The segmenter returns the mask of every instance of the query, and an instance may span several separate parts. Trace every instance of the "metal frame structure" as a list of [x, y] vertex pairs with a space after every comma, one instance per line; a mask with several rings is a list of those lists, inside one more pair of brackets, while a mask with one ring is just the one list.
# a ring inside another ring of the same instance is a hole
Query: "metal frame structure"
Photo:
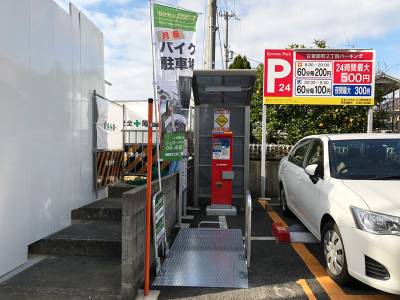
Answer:
[[247, 267], [250, 268], [251, 264], [251, 241], [252, 239], [251, 234], [252, 228], [251, 230], [252, 218], [252, 200], [250, 192], [247, 189], [246, 194], [246, 200], [245, 221], [245, 243], [246, 251], [247, 263]]
[[[199, 70], [194, 72], [193, 89], [195, 101], [194, 152], [194, 192], [193, 203], [195, 207], [199, 207], [199, 199], [204, 198], [210, 199], [212, 193], [200, 193], [199, 189], [200, 181], [200, 174], [201, 168], [207, 168], [211, 167], [211, 161], [206, 163], [200, 164], [200, 138], [209, 138], [211, 141], [211, 130], [208, 134], [200, 133], [200, 129], [202, 125], [200, 120], [202, 108], [210, 112], [215, 108], [238, 109], [242, 110], [241, 116], [244, 120], [243, 125], [243, 134], [239, 135], [234, 133], [234, 144], [236, 139], [243, 139], [243, 163], [238, 164], [233, 162], [233, 170], [243, 168], [243, 188], [242, 192], [233, 194], [232, 199], [242, 199], [243, 208], [245, 205], [246, 192], [249, 188], [249, 155], [250, 133], [250, 100], [256, 75], [256, 70]], [[219, 93], [219, 96], [215, 96], [215, 102], [211, 103], [202, 103], [200, 93], [204, 92], [202, 87], [197, 81], [197, 76], [209, 76], [222, 82], [221, 85], [206, 87], [213, 89]], [[247, 86], [242, 87], [233, 86], [227, 78], [234, 78], [238, 80], [245, 78]], [[230, 95], [237, 93], [241, 93], [241, 99], [231, 103]]]

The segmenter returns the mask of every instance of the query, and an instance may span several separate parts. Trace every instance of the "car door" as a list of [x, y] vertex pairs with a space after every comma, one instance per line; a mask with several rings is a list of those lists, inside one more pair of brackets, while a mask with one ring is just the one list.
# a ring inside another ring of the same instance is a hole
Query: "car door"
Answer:
[[300, 204], [299, 207], [299, 212], [301, 215], [302, 220], [309, 229], [314, 233], [318, 233], [320, 221], [319, 219], [317, 207], [319, 205], [321, 188], [324, 182], [324, 153], [323, 142], [319, 139], [314, 139], [311, 144], [310, 148], [305, 158], [304, 164], [304, 168], [309, 165], [318, 164], [318, 167], [316, 171], [316, 176], [310, 177], [305, 171], [301, 172], [297, 193], [297, 197]]
[[284, 175], [284, 185], [286, 196], [287, 203], [290, 209], [297, 215], [301, 212], [299, 210], [302, 205], [298, 196], [298, 188], [302, 173], [305, 171], [303, 166], [306, 155], [313, 140], [305, 140], [298, 143], [289, 154], [288, 160], [282, 171]]

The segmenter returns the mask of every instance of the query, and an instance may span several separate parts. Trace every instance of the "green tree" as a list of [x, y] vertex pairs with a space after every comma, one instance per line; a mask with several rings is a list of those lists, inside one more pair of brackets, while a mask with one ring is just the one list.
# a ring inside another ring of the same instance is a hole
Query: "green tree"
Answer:
[[[366, 132], [368, 107], [358, 106], [330, 106], [308, 105], [269, 105], [267, 108], [267, 143], [280, 143], [293, 144], [307, 135], [327, 133], [345, 133]], [[263, 64], [260, 64], [257, 69], [257, 77], [254, 92], [252, 98], [250, 117], [251, 121], [251, 143], [261, 143], [262, 129], [262, 110], [263, 96], [262, 92], [263, 84]], [[385, 112], [378, 110], [374, 116], [374, 127], [381, 127], [384, 120], [387, 116]], [[383, 100], [384, 92], [376, 89], [375, 98], [375, 104], [379, 104]], [[313, 45], [318, 48], [328, 48], [325, 40], [314, 40]], [[301, 44], [290, 44], [288, 48], [306, 48]]]
[[234, 61], [229, 65], [229, 69], [251, 69], [251, 67], [250, 63], [247, 59], [246, 56], [237, 55], [234, 59]]

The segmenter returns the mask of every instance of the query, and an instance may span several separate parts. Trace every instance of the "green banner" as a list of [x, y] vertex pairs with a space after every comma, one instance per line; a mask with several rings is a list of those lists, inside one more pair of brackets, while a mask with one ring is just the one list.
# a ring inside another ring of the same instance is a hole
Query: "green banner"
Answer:
[[190, 11], [171, 7], [158, 4], [153, 4], [154, 20], [154, 25], [155, 27], [175, 29], [180, 29], [184, 31], [196, 31], [196, 23], [198, 15], [197, 13]]
[[184, 151], [184, 146], [185, 134], [183, 133], [165, 133], [164, 136], [164, 143], [162, 151], [162, 156], [163, 160], [174, 161], [182, 160], [183, 159]]

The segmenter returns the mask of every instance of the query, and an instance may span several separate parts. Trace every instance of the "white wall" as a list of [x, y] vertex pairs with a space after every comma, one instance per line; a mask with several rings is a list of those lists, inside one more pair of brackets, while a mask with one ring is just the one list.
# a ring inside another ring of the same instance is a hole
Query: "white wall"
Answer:
[[0, 119], [2, 126], [0, 136], [0, 276], [27, 261], [27, 246], [32, 243], [70, 224], [70, 210], [96, 200], [93, 185], [92, 126], [92, 103], [91, 94], [95, 88], [99, 94], [104, 94], [103, 35], [88, 19], [72, 5], [69, 15], [52, 0], [0, 0]]

